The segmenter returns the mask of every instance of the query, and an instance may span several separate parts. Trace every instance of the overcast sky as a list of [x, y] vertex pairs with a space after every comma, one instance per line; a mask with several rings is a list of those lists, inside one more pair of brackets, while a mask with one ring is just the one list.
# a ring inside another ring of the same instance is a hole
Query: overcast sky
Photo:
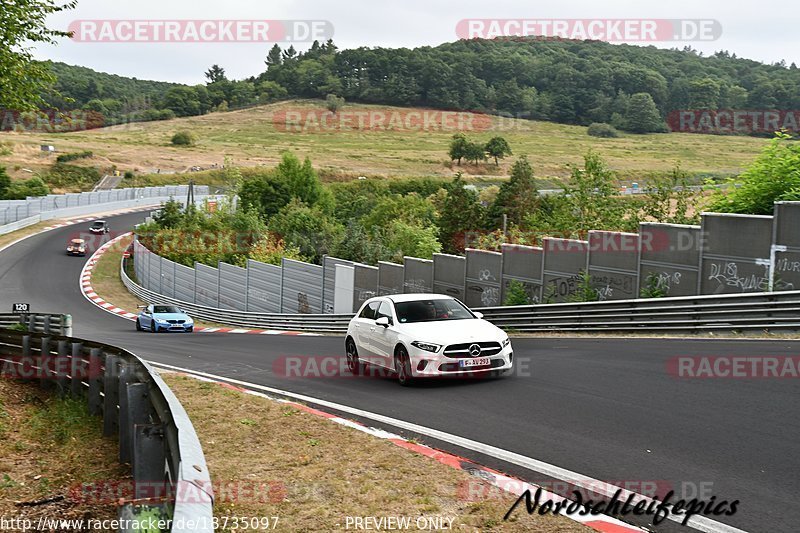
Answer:
[[[173, 20], [177, 19], [326, 20], [333, 24], [335, 41], [340, 48], [365, 46], [406, 47], [439, 44], [456, 40], [456, 24], [463, 19], [633, 19], [716, 19], [722, 26], [722, 36], [714, 42], [658, 42], [653, 45], [666, 48], [689, 45], [708, 54], [724, 49], [741, 56], [769, 63], [785, 60], [800, 65], [800, 32], [797, 28], [800, 3], [750, 2], [747, 7], [723, 0], [679, 0], [661, 1], [629, 0], [540, 2], [515, 0], [461, 0], [454, 2], [439, 0], [400, 0], [396, 2], [375, 0], [213, 0], [79, 0], [77, 9], [51, 17], [50, 26], [65, 30], [74, 20]], [[229, 78], [242, 78], [264, 71], [263, 61], [271, 43], [117, 43], [77, 42], [63, 38], [57, 46], [39, 46], [36, 57], [85, 66], [101, 71], [140, 78], [189, 83], [204, 83], [203, 72], [213, 63], [225, 67]], [[295, 45], [301, 50], [306, 44]]]

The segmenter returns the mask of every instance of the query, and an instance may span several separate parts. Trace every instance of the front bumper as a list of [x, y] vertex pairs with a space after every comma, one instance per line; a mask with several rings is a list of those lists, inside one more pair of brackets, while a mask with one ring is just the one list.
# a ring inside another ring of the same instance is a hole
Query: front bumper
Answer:
[[67, 255], [78, 256], [85, 256], [86, 254], [86, 252], [74, 251], [69, 250], [65, 253], [67, 253]]
[[194, 324], [169, 324], [156, 323], [156, 327], [158, 328], [158, 331], [171, 332], [188, 332], [193, 331]]
[[[440, 349], [438, 353], [433, 353], [411, 346], [407, 348], [411, 362], [412, 377], [419, 377], [467, 376], [484, 374], [489, 372], [506, 371], [513, 368], [513, 349], [511, 343], [495, 355], [473, 358], [469, 357], [457, 358], [443, 355], [444, 347]], [[484, 358], [489, 359], [489, 365], [470, 367], [462, 366], [461, 361], [466, 361]]]

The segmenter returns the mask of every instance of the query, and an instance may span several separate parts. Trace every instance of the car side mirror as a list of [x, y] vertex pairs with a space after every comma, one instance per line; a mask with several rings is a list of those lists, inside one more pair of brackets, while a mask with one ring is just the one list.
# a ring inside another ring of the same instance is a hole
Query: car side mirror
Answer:
[[388, 328], [391, 323], [390, 318], [386, 317], [381, 317], [376, 320], [376, 325], [382, 326], [386, 328]]
[[477, 319], [483, 319], [484, 315], [482, 313], [478, 312], [473, 312], [473, 313]]

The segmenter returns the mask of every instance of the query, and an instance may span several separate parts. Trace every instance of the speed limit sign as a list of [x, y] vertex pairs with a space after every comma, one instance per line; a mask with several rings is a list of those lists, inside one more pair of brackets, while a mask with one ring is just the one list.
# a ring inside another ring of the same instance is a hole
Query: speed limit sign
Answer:
[[30, 304], [26, 303], [14, 303], [12, 308], [12, 312], [15, 313], [29, 313], [30, 311]]

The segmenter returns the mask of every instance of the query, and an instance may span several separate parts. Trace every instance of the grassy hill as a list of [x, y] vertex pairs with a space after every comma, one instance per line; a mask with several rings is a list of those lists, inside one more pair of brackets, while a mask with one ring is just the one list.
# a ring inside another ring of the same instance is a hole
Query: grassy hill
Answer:
[[[0, 133], [0, 161], [14, 177], [30, 177], [24, 169], [43, 171], [56, 157], [40, 153], [39, 144], [53, 144], [59, 152], [93, 151], [94, 157], [76, 163], [95, 166], [104, 172], [114, 167], [139, 173], [154, 173], [160, 168], [164, 181], [176, 181], [162, 173], [185, 172], [192, 167], [210, 168], [230, 157], [239, 166], [275, 165], [285, 149], [295, 152], [301, 157], [309, 156], [326, 180], [348, 179], [363, 175], [389, 177], [434, 176], [450, 177], [457, 169], [476, 179], [493, 179], [507, 174], [513, 156], [496, 168], [493, 163], [455, 166], [447, 158], [448, 143], [455, 130], [435, 131], [406, 130], [376, 131], [345, 129], [338, 131], [312, 127], [298, 133], [285, 131], [283, 116], [288, 112], [324, 112], [323, 102], [314, 100], [295, 100], [246, 109], [156, 122], [138, 123], [64, 134], [22, 133]], [[596, 150], [625, 181], [644, 181], [650, 175], [668, 172], [677, 164], [695, 176], [726, 176], [738, 174], [767, 143], [759, 138], [674, 133], [641, 135], [624, 135], [614, 139], [601, 139], [588, 136], [584, 127], [542, 122], [488, 117], [476, 120], [482, 131], [465, 131], [468, 138], [483, 142], [496, 135], [502, 135], [509, 141], [515, 156], [526, 154], [531, 159], [537, 176], [554, 185], [570, 172], [568, 165], [580, 163], [586, 151]], [[346, 105], [342, 111], [352, 118], [357, 112], [378, 113], [385, 117], [423, 110], [366, 105]], [[195, 147], [177, 147], [170, 144], [171, 135], [180, 130], [191, 130], [199, 138]]]

